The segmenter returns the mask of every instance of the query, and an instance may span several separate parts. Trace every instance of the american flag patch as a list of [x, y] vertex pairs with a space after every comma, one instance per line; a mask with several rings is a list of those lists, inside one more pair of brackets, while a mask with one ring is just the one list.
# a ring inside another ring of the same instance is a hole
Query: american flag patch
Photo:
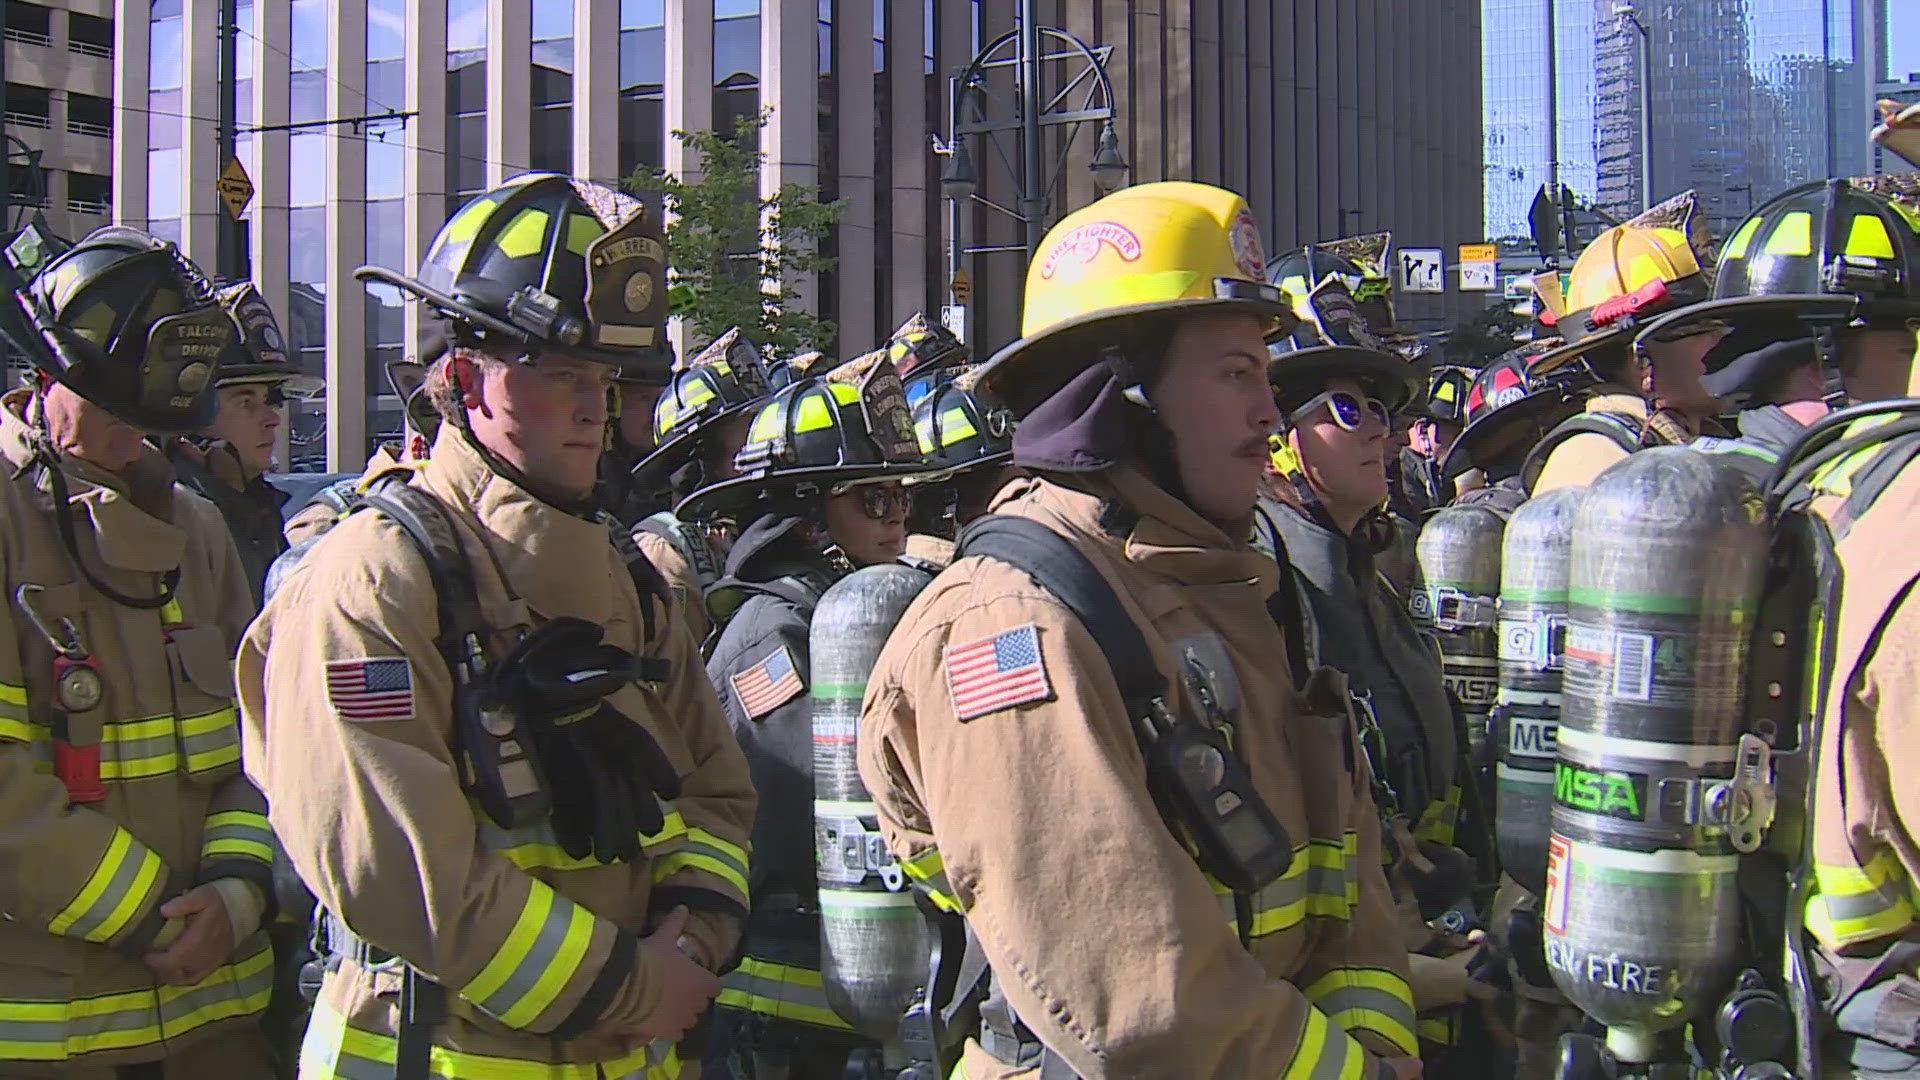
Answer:
[[1048, 698], [1052, 693], [1034, 623], [976, 641], [947, 648], [944, 669], [957, 720], [964, 721], [990, 712]]
[[730, 676], [731, 685], [748, 719], [757, 719], [792, 699], [805, 689], [788, 648], [783, 645], [751, 667]]
[[367, 721], [408, 719], [414, 715], [413, 692], [408, 659], [398, 657], [388, 657], [329, 661], [326, 666], [327, 696], [333, 708], [343, 719]]

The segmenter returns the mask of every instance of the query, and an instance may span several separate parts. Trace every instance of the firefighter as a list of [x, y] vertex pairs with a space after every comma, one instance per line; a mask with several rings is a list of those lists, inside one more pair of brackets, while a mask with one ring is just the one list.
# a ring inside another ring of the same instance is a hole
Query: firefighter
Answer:
[[1543, 293], [1552, 320], [1567, 343], [1534, 359], [1531, 372], [1542, 377], [1573, 363], [1583, 364], [1599, 382], [1579, 413], [1555, 428], [1537, 445], [1522, 470], [1529, 493], [1585, 484], [1639, 446], [1682, 444], [1699, 435], [1719, 409], [1718, 401], [1701, 386], [1702, 358], [1725, 330], [1710, 321], [1675, 326], [1669, 334], [1634, 342], [1635, 329], [1656, 316], [1706, 297], [1712, 268], [1711, 243], [1693, 193], [1687, 191], [1600, 235], [1581, 255], [1572, 270], [1563, 309]]
[[249, 280], [221, 288], [217, 294], [245, 332], [244, 353], [236, 362], [223, 364], [216, 389], [219, 407], [213, 422], [192, 437], [170, 441], [165, 449], [182, 482], [219, 508], [238, 547], [257, 607], [269, 565], [287, 547], [282, 512], [288, 496], [263, 478], [272, 465], [275, 435], [282, 424], [280, 409], [290, 383], [309, 390], [316, 380], [300, 375], [287, 353], [285, 343], [272, 311]]
[[1507, 514], [1527, 498], [1520, 474], [1526, 457], [1547, 432], [1580, 409], [1580, 368], [1577, 364], [1540, 376], [1529, 371], [1530, 359], [1558, 345], [1560, 339], [1548, 338], [1517, 347], [1490, 363], [1477, 374], [1464, 397], [1465, 426], [1442, 459], [1437, 470], [1445, 487], [1461, 486], [1466, 489], [1452, 501], [1458, 504], [1485, 503]]
[[691, 495], [675, 512], [689, 521], [720, 513], [746, 523], [728, 555], [725, 575], [709, 593], [711, 608], [728, 616], [706, 668], [749, 763], [762, 801], [753, 828], [752, 908], [741, 962], [720, 996], [709, 1066], [719, 1075], [834, 1079], [844, 1074], [850, 1052], [872, 1049], [826, 1006], [821, 984], [813, 831], [812, 734], [808, 627], [821, 593], [854, 568], [893, 561], [902, 553], [910, 495], [901, 481], [922, 468], [899, 378], [884, 352], [873, 353], [821, 375], [817, 368], [778, 392], [755, 412], [732, 478], [717, 480]]
[[[1069, 215], [1049, 232], [1028, 272], [1022, 337], [984, 366], [979, 382], [1018, 417], [1013, 461], [1034, 473], [1001, 489], [989, 518], [1036, 524], [1069, 557], [1034, 566], [963, 554], [912, 602], [869, 679], [858, 738], [859, 766], [890, 848], [934, 904], [962, 915], [993, 975], [983, 1028], [965, 1043], [961, 1068], [975, 1080], [1068, 1069], [1082, 1077], [1417, 1076], [1419, 1066], [1404, 948], [1397, 942], [1364, 759], [1358, 756], [1337, 676], [1306, 673], [1295, 617], [1292, 644], [1267, 607], [1280, 582], [1276, 564], [1245, 542], [1277, 410], [1265, 381], [1266, 339], [1292, 328], [1284, 294], [1264, 280], [1259, 230], [1243, 198], [1215, 187], [1178, 182], [1133, 186]], [[1035, 582], [1075, 564], [1076, 594], [1101, 596], [1114, 618], [1085, 623], [1058, 591]], [[1141, 727], [1174, 738], [1223, 770], [1180, 776]], [[1108, 655], [1116, 623], [1141, 635], [1123, 654]], [[1231, 800], [1201, 790], [1230, 773]], [[1210, 838], [1203, 857], [1186, 847], [1193, 835]], [[1156, 796], [1178, 788], [1180, 809]]]
[[[1724, 454], [1758, 481], [1764, 481], [1783, 452], [1814, 422], [1838, 404], [1904, 397], [1910, 348], [1905, 302], [1920, 291], [1914, 280], [1920, 263], [1920, 185], [1913, 176], [1817, 181], [1793, 188], [1760, 206], [1734, 233], [1721, 255], [1712, 298], [1665, 316], [1642, 331], [1643, 337], [1702, 322], [1728, 325], [1729, 333], [1705, 355], [1703, 385], [1737, 409], [1738, 438], [1702, 438], [1692, 444], [1702, 450]], [[1829, 279], [1820, 268], [1837, 260], [1854, 272]], [[1889, 292], [1882, 276], [1900, 283]]]
[[[1416, 1005], [1424, 1015], [1420, 1032], [1434, 1062], [1460, 1037], [1445, 1008], [1491, 992], [1461, 977], [1472, 957], [1456, 958], [1455, 934], [1426, 934], [1426, 925], [1451, 917], [1459, 934], [1472, 929], [1473, 894], [1491, 845], [1462, 839], [1490, 823], [1461, 815], [1469, 778], [1468, 752], [1436, 649], [1409, 617], [1407, 604], [1376, 567], [1375, 558], [1393, 542], [1386, 473], [1387, 435], [1395, 417], [1415, 408], [1428, 382], [1424, 367], [1387, 350], [1361, 320], [1340, 318], [1349, 308], [1343, 283], [1331, 278], [1292, 300], [1305, 321], [1287, 342], [1274, 346], [1269, 378], [1281, 416], [1274, 471], [1255, 516], [1255, 544], [1285, 560], [1307, 608], [1312, 658], [1345, 673], [1376, 785], [1373, 794], [1383, 826], [1389, 877], [1404, 908], [1419, 913], [1406, 921]], [[1463, 1050], [1447, 1056], [1454, 1068], [1466, 1067]]]
[[635, 469], [655, 448], [655, 413], [658, 402], [672, 380], [676, 359], [670, 342], [662, 337], [654, 346], [620, 366], [611, 398], [606, 450], [601, 463], [602, 501], [615, 518], [631, 526], [668, 506], [655, 500], [656, 493], [634, 484]]
[[217, 508], [177, 483], [163, 455], [142, 439], [202, 430], [214, 419], [218, 364], [240, 343], [240, 329], [203, 276], [172, 245], [129, 227], [100, 228], [46, 266], [23, 292], [6, 296], [5, 337], [37, 368], [33, 383], [0, 398], [0, 452], [7, 464], [0, 524], [8, 613], [0, 628], [0, 911], [0, 1073], [9, 1076], [263, 1076], [272, 1068], [258, 1021], [271, 993], [272, 955], [261, 921], [271, 916], [270, 837], [262, 796], [243, 777], [229, 661], [253, 609], [245, 568]]
[[952, 560], [955, 536], [970, 522], [987, 513], [993, 496], [1022, 470], [1011, 464], [1013, 423], [1010, 412], [978, 387], [977, 368], [947, 369], [952, 377], [934, 383], [913, 407], [914, 425], [920, 449], [933, 473], [914, 481], [914, 512], [902, 559], [935, 574]]
[[744, 763], [661, 581], [594, 497], [614, 371], [632, 357], [648, 362], [664, 321], [664, 239], [642, 204], [599, 184], [534, 172], [472, 200], [440, 230], [416, 278], [369, 266], [359, 272], [415, 295], [448, 322], [449, 351], [433, 365], [426, 386], [443, 418], [428, 463], [371, 485], [363, 506], [319, 540], [274, 594], [243, 645], [237, 666], [250, 772], [268, 794], [277, 835], [322, 907], [326, 970], [302, 1051], [302, 1077], [492, 1077], [523, 1072], [551, 1078], [676, 1077], [675, 1044], [711, 1001], [745, 915], [747, 830], [755, 803]]
[[912, 391], [916, 384], [927, 386], [926, 377], [970, 364], [971, 358], [966, 346], [945, 327], [929, 322], [923, 313], [915, 313], [898, 327], [884, 348], [908, 390], [909, 408], [918, 403], [918, 398]]
[[1474, 368], [1449, 364], [1434, 367], [1429, 377], [1427, 392], [1413, 411], [1400, 421], [1407, 426], [1408, 445], [1398, 451], [1388, 469], [1390, 512], [1417, 527], [1426, 515], [1452, 501], [1453, 489], [1440, 467], [1464, 427], [1468, 397], [1476, 374]]
[[670, 509], [701, 487], [735, 476], [733, 458], [745, 442], [752, 410], [769, 394], [768, 374], [757, 351], [735, 327], [714, 341], [676, 373], [654, 407], [654, 450], [634, 466], [632, 485], [650, 493], [649, 501], [664, 508], [641, 520], [632, 531], [637, 545], [667, 580], [697, 642], [707, 643], [715, 629], [704, 600], [706, 590], [717, 581], [733, 533], [721, 523], [684, 521]]

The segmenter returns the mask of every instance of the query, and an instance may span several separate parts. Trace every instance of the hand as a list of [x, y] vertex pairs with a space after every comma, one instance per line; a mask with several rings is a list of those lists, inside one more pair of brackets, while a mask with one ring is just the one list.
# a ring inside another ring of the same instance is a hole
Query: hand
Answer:
[[1415, 953], [1409, 956], [1411, 987], [1416, 1011], [1423, 1012], [1437, 1008], [1461, 1004], [1470, 1001], [1490, 1001], [1498, 998], [1499, 990], [1468, 975], [1468, 969], [1485, 947], [1484, 940], [1476, 940], [1472, 947], [1446, 957], [1433, 957]]
[[1423, 1071], [1423, 1064], [1419, 1058], [1411, 1057], [1396, 1057], [1383, 1059], [1393, 1072], [1397, 1080], [1419, 1080]]
[[659, 985], [658, 1005], [631, 1031], [645, 1039], [663, 1038], [678, 1040], [698, 1019], [722, 987], [719, 978], [681, 951], [677, 943], [688, 923], [688, 910], [677, 906], [642, 940], [640, 964]]
[[210, 884], [203, 884], [162, 904], [158, 910], [164, 918], [185, 920], [184, 930], [165, 950], [148, 952], [144, 962], [162, 982], [178, 986], [192, 986], [205, 979], [231, 956], [236, 944], [231, 923], [219, 890]]

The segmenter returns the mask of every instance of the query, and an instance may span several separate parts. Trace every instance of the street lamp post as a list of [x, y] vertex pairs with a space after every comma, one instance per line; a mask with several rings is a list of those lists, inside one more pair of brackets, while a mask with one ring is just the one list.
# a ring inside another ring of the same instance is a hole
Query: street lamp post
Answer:
[[[1110, 47], [1093, 47], [1063, 29], [1039, 25], [1032, 0], [1022, 0], [1020, 26], [985, 45], [950, 83], [950, 124], [948, 138], [931, 137], [933, 152], [944, 159], [940, 183], [948, 205], [947, 258], [949, 306], [957, 316], [948, 326], [965, 340], [969, 290], [963, 283], [965, 256], [1018, 251], [1032, 259], [1050, 223], [1054, 198], [1063, 180], [1065, 155], [1083, 123], [1099, 125], [1093, 155], [1088, 165], [1096, 190], [1104, 194], [1123, 186], [1129, 169], [1117, 136], [1112, 91], [1104, 66]], [[975, 203], [1022, 223], [1023, 237], [1021, 244], [973, 247], [966, 243], [965, 224]], [[979, 195], [980, 176], [975, 161], [998, 156], [1017, 182], [1018, 210]], [[990, 70], [1011, 67], [1016, 88], [1010, 115], [990, 116], [985, 77]], [[1066, 145], [1051, 169], [1041, 159], [1044, 128], [1068, 125]], [[998, 138], [1017, 131], [1020, 137], [1017, 169]], [[971, 147], [977, 135], [994, 151], [977, 160]], [[1044, 74], [1061, 70], [1056, 91], [1047, 85]]]
[[1615, 6], [1615, 12], [1638, 33], [1640, 40], [1639, 56], [1640, 64], [1639, 92], [1642, 168], [1643, 210], [1650, 208], [1654, 202], [1651, 128], [1652, 122], [1650, 85], [1652, 73], [1650, 28], [1642, 19], [1635, 5], [1629, 0], [1623, 0]]

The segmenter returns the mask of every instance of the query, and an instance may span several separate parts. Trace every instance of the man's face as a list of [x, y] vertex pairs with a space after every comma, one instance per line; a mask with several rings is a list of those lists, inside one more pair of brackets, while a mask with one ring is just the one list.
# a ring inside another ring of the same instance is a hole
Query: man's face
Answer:
[[614, 376], [613, 366], [547, 352], [532, 363], [485, 358], [463, 350], [454, 360], [474, 437], [542, 490], [571, 498], [586, 499], [594, 489], [608, 421], [608, 395]]
[[896, 481], [856, 486], [830, 496], [826, 504], [826, 522], [829, 536], [856, 565], [865, 566], [891, 561], [902, 553], [906, 531], [906, 522], [911, 504], [911, 494]]
[[204, 437], [225, 441], [232, 447], [249, 479], [262, 474], [271, 467], [276, 433], [282, 422], [278, 409], [268, 403], [269, 386], [255, 383], [218, 387], [219, 410], [213, 423], [201, 432]]
[[50, 438], [63, 452], [109, 472], [120, 473], [135, 464], [145, 453], [144, 434], [56, 381], [44, 390], [43, 407]]
[[1238, 522], [1250, 512], [1268, 462], [1267, 438], [1279, 417], [1266, 376], [1267, 354], [1260, 321], [1251, 315], [1210, 313], [1187, 318], [1174, 333], [1159, 377], [1148, 393], [1173, 441], [1174, 457], [1186, 492], [1196, 510], [1216, 524]]
[[1702, 386], [1705, 356], [1726, 333], [1725, 329], [1715, 329], [1668, 341], [1651, 340], [1646, 343], [1645, 350], [1651, 366], [1655, 405], [1687, 413], [1710, 415], [1719, 409], [1719, 401]]
[[655, 449], [654, 426], [654, 409], [663, 392], [663, 387], [629, 382], [618, 384], [621, 397], [620, 432], [623, 440], [638, 453], [643, 455]]
[[1909, 382], [1920, 341], [1916, 341], [1916, 330], [1872, 328], [1846, 332], [1840, 338], [1841, 365], [1848, 394], [1857, 401], [1879, 401], [1908, 396]]

